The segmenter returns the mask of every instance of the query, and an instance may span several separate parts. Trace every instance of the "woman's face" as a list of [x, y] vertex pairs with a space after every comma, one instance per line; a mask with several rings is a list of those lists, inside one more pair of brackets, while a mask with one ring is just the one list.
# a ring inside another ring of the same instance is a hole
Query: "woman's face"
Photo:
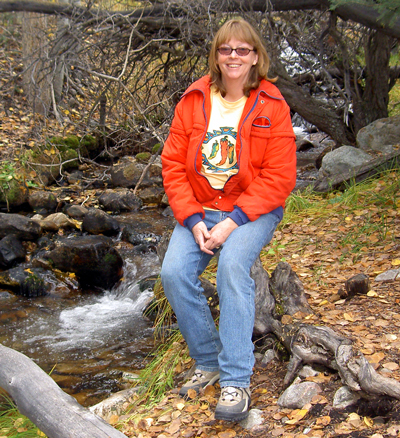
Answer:
[[230, 48], [235, 49], [242, 48], [251, 50], [246, 56], [239, 56], [234, 49], [229, 55], [221, 54], [218, 50], [217, 59], [217, 63], [220, 69], [222, 75], [222, 79], [226, 82], [232, 81], [239, 82], [243, 84], [247, 81], [251, 67], [256, 64], [258, 60], [258, 56], [251, 44], [232, 38], [228, 42], [220, 45], [217, 49]]

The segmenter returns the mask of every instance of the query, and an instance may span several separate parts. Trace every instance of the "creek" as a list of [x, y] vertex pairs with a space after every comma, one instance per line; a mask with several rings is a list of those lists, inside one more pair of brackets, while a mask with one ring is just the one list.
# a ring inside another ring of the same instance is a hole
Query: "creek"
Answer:
[[[153, 297], [151, 286], [146, 289], [146, 280], [153, 279], [152, 286], [160, 270], [160, 262], [155, 251], [138, 251], [132, 245], [119, 241], [116, 246], [124, 260], [124, 278], [114, 289], [101, 292], [90, 290], [71, 290], [67, 296], [61, 296], [50, 294], [44, 297], [29, 299], [12, 295], [0, 289], [0, 343], [27, 355], [56, 381], [63, 390], [72, 395], [84, 406], [93, 405], [125, 387], [121, 379], [123, 372], [138, 372], [144, 367], [153, 348], [153, 337], [152, 322], [143, 316], [143, 310]], [[149, 210], [137, 213], [120, 214], [117, 219], [122, 223], [136, 223], [138, 232], [151, 232], [160, 235], [172, 227], [171, 218], [164, 218], [158, 210]]]

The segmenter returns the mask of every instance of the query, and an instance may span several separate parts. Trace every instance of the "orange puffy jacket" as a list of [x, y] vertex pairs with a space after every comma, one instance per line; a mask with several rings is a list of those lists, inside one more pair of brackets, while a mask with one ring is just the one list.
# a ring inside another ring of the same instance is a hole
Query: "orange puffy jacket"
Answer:
[[296, 180], [296, 156], [295, 135], [292, 127], [289, 108], [277, 87], [268, 81], [262, 80], [259, 88], [251, 91], [244, 108], [238, 130], [236, 149], [239, 170], [237, 174], [230, 177], [222, 190], [213, 189], [201, 172], [202, 158], [201, 147], [205, 137], [211, 112], [210, 91], [210, 76], [204, 76], [188, 88], [177, 105], [169, 134], [162, 151], [163, 176], [164, 188], [174, 215], [178, 222], [183, 226], [186, 219], [197, 213], [204, 217], [204, 207], [231, 212], [236, 205], [245, 213], [250, 221], [256, 220], [260, 215], [268, 213], [281, 206], [283, 207], [286, 199], [294, 187]]

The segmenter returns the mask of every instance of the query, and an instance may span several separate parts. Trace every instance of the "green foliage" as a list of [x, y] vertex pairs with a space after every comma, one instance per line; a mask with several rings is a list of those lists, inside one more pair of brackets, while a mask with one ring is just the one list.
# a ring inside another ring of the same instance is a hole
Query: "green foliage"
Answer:
[[152, 150], [152, 154], [156, 154], [159, 150], [161, 146], [161, 144], [160, 143], [156, 143], [153, 147]]
[[331, 9], [335, 9], [340, 6], [349, 3], [355, 3], [366, 6], [371, 6], [379, 12], [379, 19], [384, 23], [390, 27], [394, 24], [396, 19], [400, 16], [400, 5], [399, 0], [330, 0], [331, 5]]
[[15, 166], [12, 162], [5, 161], [0, 164], [0, 187], [5, 190], [9, 188], [9, 182], [14, 179], [16, 175], [16, 171]]
[[20, 414], [18, 410], [10, 398], [6, 396], [0, 397], [0, 436], [10, 438], [31, 438], [46, 437], [46, 435], [42, 432], [26, 417]]

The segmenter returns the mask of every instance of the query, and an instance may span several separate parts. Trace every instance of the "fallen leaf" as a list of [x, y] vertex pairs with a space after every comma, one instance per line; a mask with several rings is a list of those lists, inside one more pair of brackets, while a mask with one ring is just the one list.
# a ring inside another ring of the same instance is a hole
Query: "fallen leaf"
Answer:
[[394, 266], [400, 266], [400, 259], [394, 259], [393, 261], [392, 259], [391, 265]]
[[392, 371], [398, 370], [399, 369], [399, 365], [397, 363], [393, 362], [390, 362], [382, 364], [383, 367]]
[[291, 425], [295, 424], [300, 421], [305, 417], [308, 412], [308, 410], [304, 409], [298, 409], [300, 410], [296, 410], [288, 417], [292, 418], [284, 423], [286, 424], [290, 424]]
[[364, 417], [364, 422], [368, 427], [372, 427], [374, 423], [372, 419], [369, 417]]
[[385, 356], [384, 353], [380, 352], [378, 352], [369, 357], [368, 360], [371, 363], [378, 363], [383, 360]]
[[221, 438], [234, 438], [236, 436], [236, 432], [234, 430], [230, 429], [229, 429], [222, 432], [218, 433], [218, 437]]
[[321, 426], [327, 426], [331, 421], [331, 417], [329, 416], [323, 416], [316, 419], [316, 425]]

